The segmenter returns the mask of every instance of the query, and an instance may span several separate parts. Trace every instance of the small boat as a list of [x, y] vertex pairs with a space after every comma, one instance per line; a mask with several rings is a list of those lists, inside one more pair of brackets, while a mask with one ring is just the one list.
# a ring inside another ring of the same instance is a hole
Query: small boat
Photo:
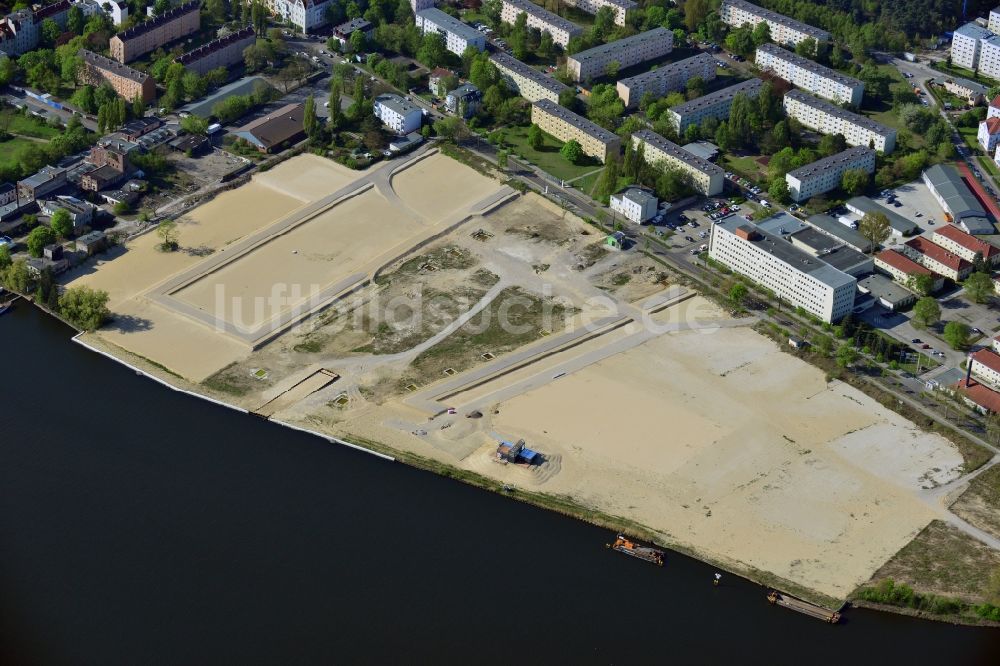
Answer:
[[642, 546], [619, 534], [614, 543], [606, 544], [607, 547], [630, 556], [650, 562], [659, 566], [663, 566], [664, 562], [664, 551], [646, 546]]
[[0, 315], [5, 314], [8, 310], [12, 309], [14, 301], [0, 302]]
[[835, 625], [840, 621], [841, 617], [838, 611], [828, 609], [823, 607], [775, 590], [771, 590], [767, 596], [768, 601], [772, 604], [782, 606], [790, 609]]

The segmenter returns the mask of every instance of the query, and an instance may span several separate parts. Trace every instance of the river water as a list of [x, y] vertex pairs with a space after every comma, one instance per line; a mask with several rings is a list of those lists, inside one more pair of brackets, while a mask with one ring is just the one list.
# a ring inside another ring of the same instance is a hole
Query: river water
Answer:
[[71, 331], [24, 304], [0, 319], [0, 351], [4, 359], [0, 445], [0, 661], [4, 664], [143, 664], [520, 663], [569, 664], [692, 663], [1000, 663], [1000, 631], [960, 627], [862, 610], [849, 610], [844, 624], [834, 627], [767, 604], [762, 587], [728, 574], [715, 589], [710, 566], [670, 552], [663, 570], [606, 550], [607, 531], [287, 429], [173, 392], [69, 341]]

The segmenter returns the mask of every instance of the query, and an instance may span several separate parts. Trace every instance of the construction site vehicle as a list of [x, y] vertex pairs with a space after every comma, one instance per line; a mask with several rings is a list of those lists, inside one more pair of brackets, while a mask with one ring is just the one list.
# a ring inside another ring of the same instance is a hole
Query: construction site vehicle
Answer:
[[614, 543], [606, 544], [607, 547], [630, 556], [650, 562], [659, 566], [663, 566], [664, 562], [664, 551], [640, 545], [619, 534]]
[[775, 590], [771, 590], [767, 596], [768, 601], [772, 604], [785, 607], [832, 624], [837, 624], [841, 617], [839, 612], [799, 599]]
[[540, 461], [541, 457], [539, 453], [525, 447], [525, 441], [522, 439], [515, 443], [507, 441], [501, 441], [497, 449], [496, 458], [503, 462], [530, 465]]

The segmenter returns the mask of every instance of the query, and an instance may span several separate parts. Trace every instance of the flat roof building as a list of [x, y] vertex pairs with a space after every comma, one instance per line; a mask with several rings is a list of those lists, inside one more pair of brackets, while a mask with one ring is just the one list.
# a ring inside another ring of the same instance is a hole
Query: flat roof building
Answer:
[[851, 227], [826, 214], [817, 214], [807, 218], [807, 224], [823, 233], [839, 240], [856, 250], [863, 252], [869, 252], [869, 241], [857, 231]]
[[785, 94], [783, 104], [788, 116], [797, 120], [807, 127], [827, 135], [842, 134], [849, 146], [867, 146], [888, 155], [894, 150], [897, 132], [894, 128], [889, 127], [798, 90], [791, 90]]
[[454, 17], [436, 8], [432, 7], [418, 12], [415, 17], [416, 26], [420, 29], [423, 34], [433, 33], [440, 34], [444, 37], [447, 50], [460, 56], [470, 46], [481, 52], [485, 49], [485, 35]]
[[859, 80], [845, 75], [773, 44], [763, 44], [757, 48], [755, 62], [760, 69], [770, 71], [779, 77], [818, 96], [840, 103], [846, 103], [860, 107], [864, 91], [864, 84]]
[[402, 136], [418, 130], [422, 123], [422, 111], [414, 104], [408, 100], [398, 95], [390, 93], [386, 93], [375, 97], [373, 108], [374, 115], [396, 134]]
[[900, 286], [890, 278], [877, 273], [858, 278], [858, 289], [861, 293], [870, 295], [881, 305], [892, 312], [904, 309], [916, 302], [916, 294]]
[[892, 235], [896, 237], [906, 237], [914, 235], [920, 231], [916, 223], [881, 205], [867, 196], [849, 198], [845, 205], [852, 212], [863, 217], [867, 213], [876, 213], [884, 215], [889, 221]]
[[300, 138], [304, 135], [303, 115], [304, 103], [291, 103], [241, 127], [234, 132], [235, 136], [246, 141], [257, 148], [261, 153], [268, 153]]
[[713, 196], [722, 192], [724, 188], [725, 178], [723, 169], [690, 153], [651, 130], [643, 129], [632, 134], [632, 143], [634, 148], [642, 148], [644, 161], [652, 166], [663, 166], [681, 170], [691, 179], [691, 183], [695, 190], [706, 196]]
[[876, 158], [875, 151], [865, 146], [857, 146], [788, 172], [785, 178], [791, 198], [797, 203], [840, 187], [842, 175], [849, 170], [860, 170], [870, 175], [874, 173]]
[[200, 27], [200, 2], [196, 0], [176, 6], [157, 16], [116, 34], [110, 40], [109, 47], [112, 57], [120, 63], [127, 63], [166, 44], [198, 31]]
[[800, 307], [826, 322], [838, 321], [853, 310], [856, 291], [856, 279], [777, 236], [772, 235], [733, 215], [713, 225], [709, 245], [709, 256], [737, 273], [745, 276], [771, 291], [794, 307]]
[[725, 88], [673, 107], [668, 110], [671, 122], [679, 135], [684, 133], [690, 125], [701, 125], [707, 118], [714, 118], [720, 120], [727, 118], [734, 99], [737, 95], [742, 94], [752, 98], [757, 98], [763, 83], [761, 79], [755, 78]]
[[586, 81], [603, 75], [608, 65], [616, 62], [621, 70], [645, 61], [661, 57], [671, 53], [673, 46], [673, 33], [665, 28], [659, 27], [651, 30], [582, 51], [568, 57], [566, 65], [568, 75], [575, 81]]
[[830, 36], [828, 32], [742, 0], [723, 0], [719, 10], [719, 17], [726, 24], [738, 28], [748, 23], [754, 26], [764, 21], [769, 25], [771, 39], [776, 43], [793, 46], [810, 37], [818, 43], [830, 42]]
[[645, 222], [654, 217], [657, 211], [658, 199], [652, 194], [639, 188], [630, 188], [622, 192], [610, 196], [610, 208], [627, 219], [638, 224]]
[[579, 142], [585, 154], [605, 163], [610, 155], [618, 156], [620, 149], [620, 138], [615, 134], [547, 99], [536, 101], [532, 106], [531, 120], [543, 130], [557, 139], [564, 142], [575, 140]]
[[511, 88], [530, 102], [535, 102], [541, 99], [547, 99], [555, 103], [559, 103], [559, 95], [570, 88], [553, 77], [551, 77], [503, 52], [495, 52], [490, 55], [490, 59]]
[[958, 170], [952, 164], [937, 164], [925, 170], [922, 178], [942, 208], [948, 221], [953, 222], [969, 233], [978, 235], [994, 233], [993, 225], [988, 219], [986, 211], [964, 182]]
[[142, 99], [143, 103], [150, 103], [155, 99], [156, 93], [155, 82], [150, 75], [132, 68], [119, 62], [84, 49], [78, 52], [81, 63], [78, 73], [81, 82], [94, 86], [99, 86], [105, 83], [109, 84], [118, 95], [131, 102], [138, 96]]
[[502, 0], [501, 15], [501, 21], [511, 25], [515, 24], [518, 16], [522, 13], [526, 14], [528, 28], [538, 28], [541, 32], [549, 32], [554, 43], [565, 49], [572, 38], [583, 34], [581, 27], [549, 11], [529, 0]]
[[672, 63], [665, 64], [653, 70], [634, 76], [621, 79], [616, 84], [618, 94], [628, 108], [638, 106], [642, 98], [647, 92], [656, 97], [662, 97], [671, 92], [685, 89], [686, 83], [689, 79], [699, 75], [705, 82], [716, 79], [716, 63], [714, 58], [705, 52], [700, 54]]

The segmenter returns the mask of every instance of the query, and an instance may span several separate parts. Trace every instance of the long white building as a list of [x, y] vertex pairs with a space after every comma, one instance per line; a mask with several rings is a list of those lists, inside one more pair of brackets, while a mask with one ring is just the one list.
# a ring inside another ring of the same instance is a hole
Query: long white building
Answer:
[[504, 52], [497, 52], [490, 55], [491, 60], [510, 87], [527, 100], [533, 103], [544, 98], [558, 104], [560, 94], [570, 88], [558, 80], [518, 60]]
[[715, 59], [707, 53], [700, 54], [672, 63], [667, 64], [645, 73], [619, 80], [616, 87], [619, 96], [628, 107], [637, 107], [647, 91], [655, 97], [662, 97], [671, 92], [685, 89], [687, 81], [695, 76], [700, 77], [706, 82], [716, 79], [716, 66]]
[[638, 4], [632, 0], [566, 0], [566, 4], [589, 14], [596, 14], [602, 7], [608, 7], [614, 12], [616, 25], [624, 26], [626, 21], [627, 13], [637, 8]]
[[644, 129], [632, 134], [632, 143], [634, 148], [642, 148], [644, 161], [652, 166], [660, 165], [681, 170], [689, 176], [694, 189], [706, 196], [713, 196], [721, 193], [724, 189], [725, 177], [723, 169], [716, 165], [692, 154], [652, 130]]
[[773, 44], [763, 44], [757, 48], [755, 62], [760, 69], [770, 71], [779, 77], [818, 96], [840, 103], [847, 103], [860, 107], [864, 91], [864, 84], [859, 80], [842, 74]]
[[673, 33], [665, 28], [660, 27], [579, 52], [567, 58], [567, 74], [575, 81], [584, 81], [603, 75], [608, 64], [615, 62], [623, 69], [645, 61], [664, 56], [670, 53], [673, 47]]
[[699, 125], [707, 119], [712, 118], [720, 120], [727, 118], [734, 99], [740, 93], [752, 98], [757, 98], [763, 83], [760, 79], [754, 78], [681, 104], [669, 109], [670, 119], [676, 131], [681, 135], [690, 125]]
[[867, 146], [888, 155], [894, 150], [897, 130], [876, 122], [862, 115], [851, 112], [798, 90], [792, 90], [785, 94], [783, 105], [788, 116], [797, 120], [807, 127], [827, 135], [842, 134], [850, 146]]
[[415, 16], [415, 25], [423, 34], [436, 33], [444, 36], [447, 50], [460, 56], [470, 46], [481, 52], [485, 49], [485, 35], [472, 27], [436, 8], [432, 7], [418, 12]]
[[833, 322], [840, 320], [853, 309], [856, 286], [856, 279], [778, 236], [763, 231], [737, 216], [732, 216], [713, 225], [709, 243], [709, 257], [770, 290], [794, 307], [800, 307], [824, 321]]
[[818, 43], [830, 42], [830, 33], [742, 0], [724, 0], [719, 10], [719, 16], [724, 23], [734, 27], [740, 27], [748, 23], [754, 26], [765, 21], [769, 26], [771, 38], [776, 43], [793, 46], [808, 38], [812, 38]]
[[550, 34], [554, 43], [565, 49], [572, 38], [583, 33], [583, 29], [570, 21], [551, 12], [528, 0], [502, 0], [501, 17], [502, 22], [513, 25], [521, 13], [526, 14], [527, 26]]
[[814, 196], [833, 190], [840, 186], [843, 173], [849, 170], [861, 170], [870, 175], [875, 172], [876, 152], [866, 146], [857, 146], [796, 169], [786, 174], [786, 182], [792, 199], [797, 202], [804, 201]]
[[374, 115], [381, 120], [386, 127], [398, 135], [406, 135], [419, 129], [422, 122], [422, 111], [410, 101], [396, 94], [386, 93], [376, 97], [373, 104]]

